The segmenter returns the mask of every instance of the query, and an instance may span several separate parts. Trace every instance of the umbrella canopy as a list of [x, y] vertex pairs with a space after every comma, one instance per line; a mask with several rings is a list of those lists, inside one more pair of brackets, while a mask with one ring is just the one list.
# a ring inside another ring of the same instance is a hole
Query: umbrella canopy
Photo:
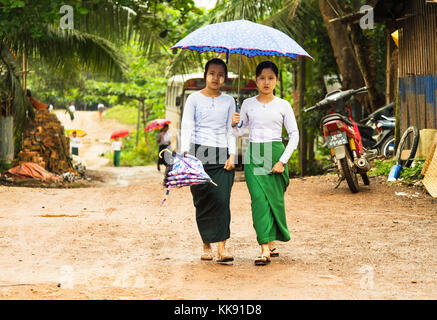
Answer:
[[238, 88], [236, 109], [239, 111], [240, 99], [240, 78], [241, 54], [249, 57], [260, 56], [267, 56], [290, 57], [295, 59], [300, 56], [305, 56], [313, 59], [297, 42], [284, 33], [274, 28], [264, 25], [252, 22], [244, 19], [244, 9], [243, 12], [243, 19], [206, 25], [194, 31], [175, 44], [171, 49], [177, 48], [197, 51], [200, 53], [207, 51], [222, 53], [226, 53], [227, 62], [229, 54], [236, 54], [240, 55], [238, 70]]
[[[163, 149], [159, 155], [162, 158], [162, 152], [166, 151], [172, 154], [171, 166], [168, 171], [165, 178], [164, 183], [167, 188], [166, 196], [168, 196], [169, 192], [171, 188], [195, 185], [207, 183], [211, 183], [217, 186], [205, 171], [202, 164], [200, 160], [195, 157], [191, 155], [187, 154], [182, 155], [175, 152], [171, 153], [168, 149]], [[162, 202], [162, 205], [166, 200], [165, 198]]]
[[290, 37], [284, 33], [271, 27], [242, 19], [233, 21], [211, 24], [200, 28], [191, 33], [175, 44], [171, 49], [181, 48], [182, 49], [194, 50], [200, 53], [207, 51], [230, 54], [238, 54], [253, 57], [258, 55], [269, 56], [290, 57], [295, 59], [300, 56], [305, 56], [312, 58], [305, 50]]
[[82, 130], [74, 129], [65, 129], [65, 131], [68, 136], [72, 136], [72, 135], [74, 131], [76, 132], [76, 136], [78, 137], [82, 137], [86, 136], [86, 132]]
[[122, 130], [117, 130], [115, 131], [111, 134], [110, 139], [116, 139], [114, 138], [119, 137], [121, 138], [129, 134], [129, 131], [128, 130], [120, 129]]
[[145, 129], [143, 130], [147, 131], [158, 130], [163, 128], [165, 124], [170, 124], [171, 122], [171, 121], [164, 119], [156, 119], [152, 121], [145, 127]]

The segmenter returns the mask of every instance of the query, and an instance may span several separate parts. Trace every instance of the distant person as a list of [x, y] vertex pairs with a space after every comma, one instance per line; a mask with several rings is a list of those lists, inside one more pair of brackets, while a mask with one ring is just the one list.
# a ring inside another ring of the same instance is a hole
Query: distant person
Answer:
[[81, 144], [81, 141], [79, 137], [77, 137], [77, 132], [75, 131], [72, 132], [72, 136], [70, 139], [71, 150], [71, 154], [74, 155], [79, 156], [79, 148]]
[[71, 121], [73, 121], [74, 120], [75, 106], [73, 102], [72, 102], [68, 108], [70, 115]]
[[51, 103], [48, 108], [48, 111], [51, 112], [53, 111], [53, 106]]
[[112, 147], [114, 152], [113, 161], [115, 167], [116, 167], [120, 166], [120, 162], [121, 150], [123, 147], [122, 141], [120, 141], [120, 137], [117, 136], [113, 142], [112, 143]]
[[171, 135], [168, 131], [169, 129], [169, 125], [165, 124], [162, 130], [159, 134], [157, 140], [159, 147], [158, 155], [157, 170], [160, 171], [160, 165], [163, 164], [166, 166], [168, 165], [166, 161], [165, 162], [165, 157], [163, 154], [161, 159], [159, 156], [160, 152], [168, 147], [171, 143]]
[[100, 102], [100, 104], [99, 102], [97, 109], [98, 107], [99, 116], [100, 120], [102, 120], [102, 116], [105, 109], [105, 108], [104, 104]]
[[27, 90], [27, 96], [29, 101], [34, 108], [38, 110], [46, 110], [48, 109], [48, 105], [47, 105], [32, 97], [31, 91], [28, 88]]

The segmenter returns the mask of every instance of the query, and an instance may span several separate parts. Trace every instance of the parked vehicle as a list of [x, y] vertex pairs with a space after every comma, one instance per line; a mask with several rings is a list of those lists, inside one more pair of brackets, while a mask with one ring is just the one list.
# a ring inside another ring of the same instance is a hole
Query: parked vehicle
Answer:
[[321, 119], [321, 126], [327, 145], [331, 151], [332, 167], [336, 169], [339, 179], [337, 186], [345, 179], [352, 193], [359, 193], [359, 186], [357, 174], [361, 175], [363, 181], [365, 185], [369, 185], [369, 180], [367, 174], [371, 167], [370, 163], [378, 154], [364, 148], [362, 138], [357, 123], [353, 120], [350, 106], [346, 105], [347, 101], [356, 95], [366, 92], [368, 88], [364, 87], [359, 89], [342, 91], [338, 90], [327, 94], [325, 98], [313, 106], [304, 110], [306, 112], [316, 109], [320, 109], [330, 112]]
[[358, 123], [358, 128], [360, 132], [364, 149], [370, 150], [376, 150], [380, 156], [381, 155], [387, 158], [391, 158], [395, 155], [394, 142], [395, 119], [394, 114], [394, 103], [391, 103], [378, 109]]

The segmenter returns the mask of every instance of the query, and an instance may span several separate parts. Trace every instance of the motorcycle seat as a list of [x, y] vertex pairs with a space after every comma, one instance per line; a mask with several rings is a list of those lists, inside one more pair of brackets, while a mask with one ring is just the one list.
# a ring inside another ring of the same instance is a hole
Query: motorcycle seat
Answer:
[[329, 114], [321, 118], [321, 125], [322, 125], [327, 122], [331, 121], [338, 120], [342, 121], [351, 126], [353, 126], [353, 123], [346, 117], [338, 113], [332, 113], [334, 114]]

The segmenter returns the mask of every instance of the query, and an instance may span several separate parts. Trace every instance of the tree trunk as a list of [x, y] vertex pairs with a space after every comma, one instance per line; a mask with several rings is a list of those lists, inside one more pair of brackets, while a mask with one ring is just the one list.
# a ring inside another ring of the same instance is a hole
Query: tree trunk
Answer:
[[136, 136], [136, 147], [138, 147], [139, 139], [139, 132], [140, 124], [141, 106], [141, 101], [139, 100], [138, 99], [137, 116], [137, 122], [136, 131], [137, 129]]
[[371, 112], [375, 111], [376, 109], [384, 104], [384, 99], [382, 95], [376, 87], [376, 75], [372, 69], [372, 63], [369, 57], [370, 53], [366, 45], [367, 40], [365, 38], [359, 25], [351, 23], [349, 26], [351, 38], [354, 47], [356, 59], [362, 76], [365, 84], [368, 89], [368, 94]]
[[387, 50], [386, 63], [386, 104], [388, 104], [395, 101], [396, 86], [398, 75], [398, 49], [395, 44], [390, 34], [396, 29], [387, 21], [386, 32], [386, 46]]
[[[364, 81], [359, 67], [356, 60], [354, 49], [348, 37], [346, 26], [339, 21], [331, 22], [328, 21], [334, 18], [338, 18], [336, 14], [333, 10], [329, 3], [337, 2], [333, 0], [329, 1], [323, 0], [318, 0], [320, 9], [330, 40], [338, 67], [342, 77], [342, 85], [343, 89], [356, 89], [364, 86]], [[364, 100], [363, 95], [360, 95], [356, 98], [364, 105], [368, 112], [370, 111]]]
[[[141, 100], [143, 113], [143, 130], [146, 126], [147, 119], [150, 111], [150, 109], [149, 108], [145, 108], [145, 105], [144, 100], [145, 99]], [[144, 132], [145, 142], [147, 144], [149, 143], [148, 139], [148, 135], [145, 133]]]
[[14, 150], [13, 127], [13, 116], [6, 116], [4, 117], [0, 117], [0, 166], [6, 164], [11, 164], [13, 160], [14, 156]]
[[299, 78], [298, 82], [299, 100], [299, 124], [298, 122], [299, 130], [299, 166], [301, 169], [301, 176], [305, 176], [307, 169], [307, 131], [304, 125], [303, 112], [305, 105], [304, 98], [304, 94], [306, 90], [306, 69], [305, 71], [306, 66], [306, 62], [305, 57], [298, 58], [299, 64]]

